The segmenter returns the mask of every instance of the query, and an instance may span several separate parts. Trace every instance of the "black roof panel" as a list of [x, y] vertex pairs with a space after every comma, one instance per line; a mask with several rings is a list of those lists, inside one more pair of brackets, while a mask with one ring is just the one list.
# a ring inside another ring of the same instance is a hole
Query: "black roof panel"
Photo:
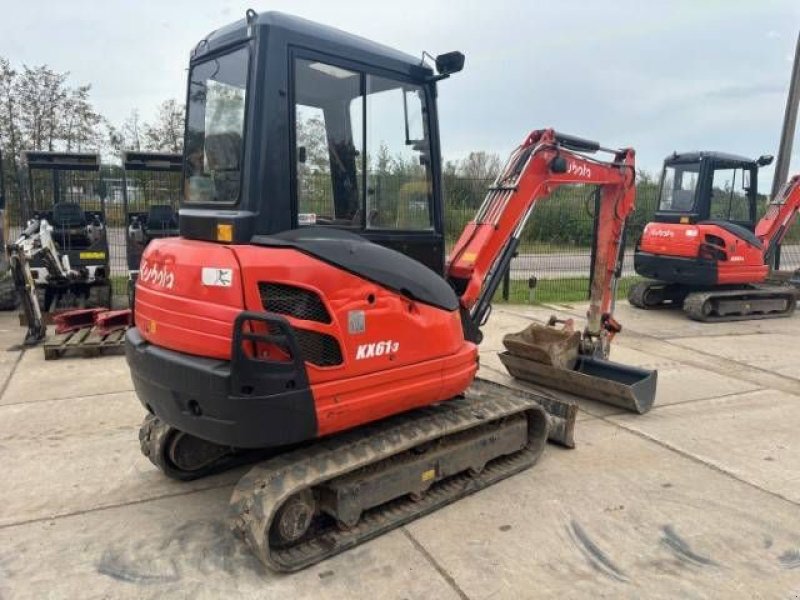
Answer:
[[665, 158], [665, 164], [698, 162], [702, 159], [711, 159], [721, 162], [744, 163], [755, 163], [755, 159], [739, 155], [716, 151], [692, 151], [690, 152], [674, 152]]
[[75, 170], [80, 170], [99, 171], [100, 167], [100, 156], [96, 153], [81, 153], [38, 151], [26, 151], [24, 154], [29, 169]]
[[125, 151], [123, 155], [123, 167], [127, 170], [156, 171], [181, 171], [182, 167], [183, 155], [179, 153], [171, 153], [139, 151]]
[[[391, 62], [404, 71], [411, 69], [430, 74], [434, 73], [427, 65], [423, 65], [421, 59], [359, 36], [348, 33], [335, 28], [294, 16], [274, 11], [259, 13], [250, 25], [272, 31], [278, 29], [296, 39], [305, 38], [349, 49], [350, 51], [371, 57], [381, 62]], [[195, 47], [191, 58], [201, 58], [204, 54], [248, 38], [246, 19], [241, 19], [211, 33]]]

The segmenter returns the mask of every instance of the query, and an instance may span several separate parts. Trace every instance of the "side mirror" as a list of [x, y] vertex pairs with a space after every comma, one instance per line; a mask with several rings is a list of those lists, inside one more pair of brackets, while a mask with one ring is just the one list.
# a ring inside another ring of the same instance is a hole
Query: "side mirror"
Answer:
[[457, 50], [450, 52], [438, 55], [435, 60], [436, 68], [439, 75], [450, 75], [459, 72], [463, 69], [465, 61], [465, 55]]
[[756, 160], [757, 164], [761, 167], [766, 166], [772, 163], [774, 157], [771, 155], [762, 155]]

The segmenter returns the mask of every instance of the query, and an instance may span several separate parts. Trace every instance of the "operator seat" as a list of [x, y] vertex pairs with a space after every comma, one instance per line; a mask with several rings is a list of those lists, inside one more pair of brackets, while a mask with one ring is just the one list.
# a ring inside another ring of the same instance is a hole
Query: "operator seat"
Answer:
[[685, 211], [691, 211], [694, 205], [694, 190], [675, 190], [673, 193], [672, 210]]
[[209, 179], [213, 186], [213, 197], [227, 199], [238, 197], [240, 186], [240, 178], [242, 139], [238, 133], [232, 132], [225, 132], [205, 136], [205, 156], [206, 168], [214, 173], [213, 178]]
[[71, 229], [86, 226], [85, 214], [78, 203], [60, 202], [53, 207], [53, 226], [62, 229]]
[[148, 239], [179, 236], [177, 214], [171, 205], [152, 205], [149, 209], [146, 219], [145, 225], [146, 235]]
[[87, 223], [85, 213], [79, 204], [68, 202], [60, 202], [54, 205], [52, 213], [53, 238], [64, 250], [73, 247], [88, 247], [91, 243], [88, 237], [88, 233], [86, 227]]

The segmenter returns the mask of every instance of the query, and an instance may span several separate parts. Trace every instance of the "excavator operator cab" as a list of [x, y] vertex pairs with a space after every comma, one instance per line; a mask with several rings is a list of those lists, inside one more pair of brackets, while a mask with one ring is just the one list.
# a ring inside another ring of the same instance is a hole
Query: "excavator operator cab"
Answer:
[[757, 203], [758, 199], [757, 180], [759, 167], [769, 165], [773, 157], [765, 155], [756, 160], [724, 153], [703, 151], [705, 152], [674, 153], [665, 159], [661, 179], [655, 221], [665, 223], [682, 223], [691, 224], [711, 221], [729, 223], [753, 232], [757, 219]]
[[112, 290], [110, 276], [109, 250], [105, 204], [106, 186], [101, 169], [100, 156], [94, 153], [29, 151], [24, 153], [28, 171], [28, 194], [21, 195], [23, 226], [27, 219], [46, 220], [52, 229], [51, 235], [59, 254], [58, 261], [76, 275], [65, 282], [59, 279], [41, 253], [30, 259], [30, 269], [35, 285], [45, 293], [44, 309], [85, 306], [87, 302], [99, 306], [110, 306]]
[[146, 247], [153, 239], [178, 236], [178, 207], [180, 196], [180, 187], [183, 164], [183, 154], [177, 153], [126, 151], [123, 156], [123, 169], [122, 196], [124, 205], [126, 252], [128, 275], [127, 289], [130, 307], [134, 307], [134, 291], [142, 255]]
[[400, 251], [442, 274], [444, 267], [440, 154], [436, 107], [436, 82], [463, 68], [463, 55], [455, 52], [436, 57], [438, 75], [422, 60], [359, 37], [294, 17], [272, 12], [257, 14], [249, 10], [245, 19], [216, 31], [198, 44], [192, 54], [189, 74], [180, 232], [182, 237], [230, 243], [248, 243], [254, 235], [268, 235], [305, 226], [327, 226], [355, 232], [374, 242]]

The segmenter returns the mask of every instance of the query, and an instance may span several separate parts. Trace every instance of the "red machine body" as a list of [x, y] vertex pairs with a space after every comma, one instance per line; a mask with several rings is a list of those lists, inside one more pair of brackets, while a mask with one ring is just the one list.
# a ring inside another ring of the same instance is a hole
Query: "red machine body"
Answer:
[[[235, 318], [243, 311], [263, 311], [265, 303], [258, 282], [269, 282], [274, 290], [280, 286], [307, 291], [322, 302], [330, 322], [286, 316], [297, 334], [314, 333], [322, 340], [334, 340], [340, 349], [340, 359], [322, 356], [320, 351], [306, 347], [305, 369], [313, 392], [319, 436], [455, 396], [468, 387], [477, 369], [477, 345], [464, 341], [458, 311], [447, 311], [413, 300], [296, 250], [243, 245], [227, 246], [181, 239], [155, 240], [145, 251], [136, 297], [136, 323], [147, 342], [179, 352], [231, 361], [232, 334]], [[205, 264], [231, 273], [229, 287], [204, 285], [198, 274]], [[250, 351], [262, 360], [289, 361], [290, 357], [276, 345], [262, 344]], [[348, 315], [354, 311], [369, 311], [369, 324], [363, 333], [350, 335], [348, 331]]]
[[[638, 258], [644, 255], [666, 258], [670, 257], [691, 261], [683, 271], [687, 274], [691, 272], [689, 266], [695, 266], [694, 261], [710, 264], [713, 268], [705, 271], [713, 274], [704, 283], [711, 286], [716, 285], [756, 284], [765, 282], [770, 272], [768, 257], [780, 243], [794, 220], [800, 205], [800, 176], [794, 176], [782, 188], [777, 196], [770, 201], [766, 214], [756, 225], [754, 232], [734, 223], [711, 220], [692, 223], [651, 222], [645, 226], [637, 250]], [[675, 277], [658, 277], [669, 282], [682, 283], [679, 268]]]
[[[241, 447], [280, 445], [336, 432], [459, 395], [471, 384], [478, 367], [478, 330], [504, 271], [503, 260], [514, 254], [520, 233], [534, 206], [561, 184], [601, 185], [602, 193], [588, 327], [585, 333], [585, 352], [607, 357], [609, 340], [618, 329], [612, 317], [614, 274], [619, 263], [624, 222], [634, 206], [634, 151], [616, 150], [613, 163], [604, 163], [568, 150], [572, 147], [594, 152], [599, 145], [548, 130], [534, 131], [512, 155], [473, 222], [468, 225], [448, 259], [447, 282], [417, 261], [348, 233], [319, 227], [295, 230], [290, 241], [275, 235], [250, 244], [224, 244], [180, 238], [153, 240], [144, 251], [136, 289], [135, 328], [129, 335], [129, 360], [139, 396], [148, 409], [187, 432], [210, 441]], [[301, 393], [307, 384], [314, 410], [302, 427], [281, 429], [277, 419], [296, 419], [301, 402], [293, 398], [271, 418], [265, 396]], [[289, 371], [278, 393], [272, 381], [269, 394], [258, 392], [258, 385], [243, 380], [240, 374], [251, 362], [259, 375], [271, 369]], [[219, 397], [211, 400], [200, 397], [199, 380], [208, 388], [221, 383]], [[274, 422], [261, 427], [257, 419]], [[403, 273], [405, 284], [392, 273]], [[330, 253], [344, 252], [338, 260]]]
[[697, 224], [649, 223], [644, 228], [639, 247], [641, 251], [656, 255], [695, 259], [702, 257], [717, 262], [716, 279], [709, 284], [725, 285], [734, 284], [762, 283], [769, 273], [769, 269], [765, 263], [763, 246], [757, 246], [718, 225], [703, 223]]

